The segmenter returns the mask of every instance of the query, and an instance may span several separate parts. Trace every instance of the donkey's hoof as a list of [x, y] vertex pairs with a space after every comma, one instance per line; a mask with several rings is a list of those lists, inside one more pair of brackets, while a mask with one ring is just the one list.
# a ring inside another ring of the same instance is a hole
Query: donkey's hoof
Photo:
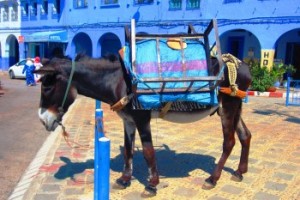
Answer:
[[157, 192], [157, 188], [154, 186], [146, 186], [144, 191], [141, 195], [141, 197], [146, 198], [148, 198], [156, 196]]
[[203, 185], [202, 184], [202, 189], [206, 190], [210, 190], [214, 188], [216, 185], [216, 183], [213, 183], [210, 179], [206, 179]]
[[243, 179], [243, 175], [239, 173], [236, 171], [232, 173], [231, 181], [232, 180], [237, 182], [241, 182]]
[[131, 185], [131, 181], [125, 181], [120, 178], [119, 179], [118, 178], [113, 186], [114, 189], [125, 189]]

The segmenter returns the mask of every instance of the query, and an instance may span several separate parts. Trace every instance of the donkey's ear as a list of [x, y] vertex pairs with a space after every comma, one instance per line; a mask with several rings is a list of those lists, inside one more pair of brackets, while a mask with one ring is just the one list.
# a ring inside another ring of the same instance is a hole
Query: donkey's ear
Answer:
[[54, 74], [58, 72], [52, 67], [50, 66], [46, 66], [44, 67], [39, 68], [41, 69], [35, 70], [34, 69], [34, 73], [39, 74], [43, 74], [41, 75], [48, 74]]

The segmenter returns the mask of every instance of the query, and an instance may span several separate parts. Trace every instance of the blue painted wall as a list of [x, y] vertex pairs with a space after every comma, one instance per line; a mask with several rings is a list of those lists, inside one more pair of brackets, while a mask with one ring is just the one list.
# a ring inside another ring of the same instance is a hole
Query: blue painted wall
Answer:
[[[28, 0], [30, 6], [33, 2], [37, 2], [37, 11], [34, 17], [29, 11], [28, 16], [22, 15], [22, 11], [23, 1], [19, 3], [19, 17], [17, 22], [13, 22], [9, 21], [5, 22], [2, 19], [0, 23], [1, 61], [1, 68], [5, 70], [9, 65], [9, 48], [13, 48], [9, 39], [9, 35], [14, 35], [16, 40], [21, 36], [25, 36], [25, 42], [19, 42], [19, 51], [20, 59], [30, 56], [34, 56], [35, 50], [29, 49], [31, 45], [26, 40], [26, 36], [38, 32], [63, 30], [67, 32], [68, 42], [62, 46], [64, 53], [72, 57], [84, 48], [89, 55], [95, 57], [99, 57], [108, 51], [114, 51], [125, 43], [124, 25], [129, 25], [131, 18], [135, 18], [137, 22], [137, 32], [162, 33], [172, 33], [187, 32], [187, 24], [192, 23], [195, 27], [196, 31], [203, 32], [210, 19], [217, 18], [219, 26], [219, 33], [221, 40], [223, 54], [230, 50], [230, 38], [235, 37], [239, 37], [244, 38], [241, 47], [241, 54], [243, 58], [254, 55], [254, 57], [259, 59], [261, 49], [275, 49], [277, 58], [285, 60], [286, 46], [287, 42], [300, 43], [299, 33], [300, 29], [300, 0], [240, 0], [236, 1], [232, 0], [200, 1], [200, 7], [193, 9], [187, 9], [187, 4], [190, 0], [182, 0], [182, 4], [181, 9], [177, 10], [170, 9], [169, 0], [155, 0], [149, 4], [136, 5], [134, 0], [119, 0], [117, 4], [105, 5], [102, 4], [103, 0], [87, 0], [87, 5], [79, 8], [75, 7], [76, 0], [68, 1], [60, 0], [60, 14], [55, 13], [55, 0], [48, 0], [48, 13], [43, 15], [42, 8], [42, 0]], [[47, 52], [48, 45], [36, 42], [37, 45], [43, 46], [41, 56], [49, 57], [49, 51]], [[0, 7], [3, 8], [7, 1], [0, 1]], [[110, 39], [112, 42], [103, 41], [103, 38]], [[209, 40], [214, 41], [213, 36]], [[80, 37], [83, 33], [85, 37]], [[248, 52], [253, 50], [253, 54]]]

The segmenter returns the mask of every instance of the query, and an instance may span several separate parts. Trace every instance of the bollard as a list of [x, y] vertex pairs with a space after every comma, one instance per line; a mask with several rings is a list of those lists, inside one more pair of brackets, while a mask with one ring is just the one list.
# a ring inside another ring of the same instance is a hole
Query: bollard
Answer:
[[99, 139], [99, 155], [98, 162], [99, 160], [98, 167], [99, 173], [96, 181], [98, 182], [98, 191], [97, 189], [98, 194], [98, 198], [94, 200], [109, 200], [109, 191], [110, 183], [109, 185], [110, 169], [110, 141], [108, 138], [104, 137], [103, 137]]
[[95, 139], [94, 162], [94, 199], [97, 200], [108, 200], [109, 198], [109, 189], [110, 157], [110, 141], [108, 138], [104, 137], [103, 120], [103, 110], [98, 108], [100, 108], [102, 104], [96, 101], [96, 108], [98, 107], [95, 112]]
[[96, 101], [95, 108], [98, 109], [102, 108], [101, 107], [101, 101], [97, 100]]

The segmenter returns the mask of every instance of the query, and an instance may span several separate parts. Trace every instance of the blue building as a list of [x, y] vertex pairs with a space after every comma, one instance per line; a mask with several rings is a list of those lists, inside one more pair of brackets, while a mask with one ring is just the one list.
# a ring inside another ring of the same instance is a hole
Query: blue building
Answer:
[[5, 70], [19, 60], [28, 57], [52, 57], [58, 54], [64, 54], [73, 57], [79, 52], [83, 52], [92, 57], [100, 57], [110, 52], [116, 53], [125, 43], [125, 34], [124, 27], [129, 24], [132, 18], [136, 19], [137, 32], [154, 33], [178, 33], [187, 32], [189, 22], [193, 25], [198, 32], [203, 32], [211, 19], [216, 18], [218, 22], [222, 53], [231, 53], [241, 59], [259, 59], [272, 63], [274, 58], [293, 65], [298, 69], [294, 77], [300, 79], [300, 0], [217, 0], [213, 1], [195, 0], [72, 0], [0, 0], [0, 70]]

